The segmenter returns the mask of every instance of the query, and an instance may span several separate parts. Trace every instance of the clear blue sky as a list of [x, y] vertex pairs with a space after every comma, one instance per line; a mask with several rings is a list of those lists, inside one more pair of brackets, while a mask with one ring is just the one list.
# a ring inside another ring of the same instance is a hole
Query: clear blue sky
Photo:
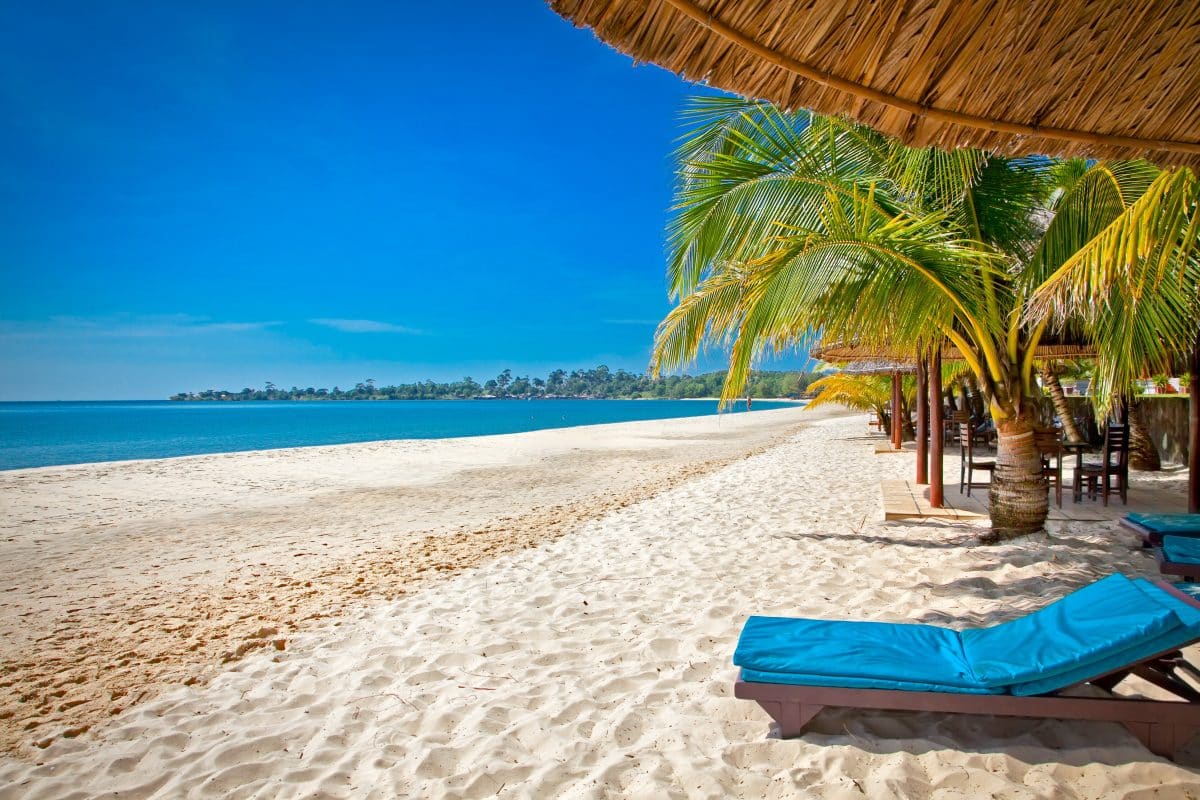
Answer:
[[[488, 378], [506, 366], [520, 374], [605, 364], [640, 371], [647, 365], [654, 325], [670, 307], [665, 293], [663, 231], [671, 188], [670, 153], [684, 99], [700, 90], [655, 67], [641, 67], [556, 16], [539, 0], [440, 4], [409, 3], [81, 2], [4, 3], [0, 11], [0, 399], [160, 398], [176, 391], [263, 385], [346, 386], [369, 377], [383, 384], [422, 379]], [[764, 367], [803, 364], [798, 357]]]

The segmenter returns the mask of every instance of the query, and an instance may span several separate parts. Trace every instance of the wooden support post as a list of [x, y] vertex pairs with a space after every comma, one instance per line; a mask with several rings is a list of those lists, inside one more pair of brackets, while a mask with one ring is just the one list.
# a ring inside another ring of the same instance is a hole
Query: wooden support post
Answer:
[[927, 363], [924, 354], [918, 355], [917, 364], [916, 446], [917, 457], [916, 466], [916, 484], [927, 484], [929, 469], [928, 446], [929, 389]]
[[902, 394], [901, 373], [896, 369], [892, 374], [892, 442], [895, 450], [900, 450], [902, 446], [903, 425], [901, 420]]
[[1188, 461], [1189, 474], [1188, 491], [1188, 513], [1200, 513], [1200, 335], [1198, 335], [1189, 362], [1189, 416]]
[[931, 444], [930, 451], [930, 503], [933, 508], [944, 508], [943, 473], [943, 457], [944, 431], [942, 385], [941, 348], [940, 344], [935, 347], [927, 368], [928, 388], [930, 407]]

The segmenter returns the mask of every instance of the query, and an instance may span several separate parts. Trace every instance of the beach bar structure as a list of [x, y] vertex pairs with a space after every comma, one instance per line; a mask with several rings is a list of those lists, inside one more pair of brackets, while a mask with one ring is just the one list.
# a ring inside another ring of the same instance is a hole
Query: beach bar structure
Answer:
[[[902, 375], [915, 372], [917, 382], [915, 431], [916, 435], [916, 484], [930, 486], [930, 502], [933, 508], [942, 508], [944, 504], [944, 482], [942, 468], [944, 445], [944, 423], [942, 401], [942, 349], [933, 348], [930, 352], [904, 355], [890, 348], [875, 348], [854, 344], [830, 344], [811, 349], [810, 357], [820, 360], [846, 364], [842, 371], [853, 374], [889, 374], [892, 378], [891, 411], [892, 416], [891, 437], [893, 448], [900, 451], [902, 444], [902, 427], [896, 422], [900, 419], [902, 404]], [[950, 348], [952, 358], [956, 351]]]
[[[869, 359], [849, 359], [841, 371], [847, 374], [860, 375], [885, 375], [891, 378], [889, 439], [894, 450], [901, 450], [903, 441], [903, 432], [902, 425], [898, 424], [902, 417], [903, 397], [903, 375], [916, 372], [913, 364], [898, 360], [873, 358]], [[822, 351], [814, 350], [809, 356], [823, 360], [820, 356], [814, 354]]]
[[[1113, 0], [1101, 3], [1078, 0], [1007, 7], [988, 0], [737, 0], [548, 0], [556, 12], [637, 61], [656, 64], [688, 80], [774, 103], [785, 110], [805, 109], [852, 118], [910, 146], [973, 147], [1001, 154], [1130, 159], [1145, 158], [1161, 165], [1200, 168], [1200, 3], [1195, 0]], [[1200, 338], [1190, 359], [1189, 511], [1200, 512]]]
[[[944, 407], [942, 403], [942, 364], [946, 361], [963, 361], [963, 356], [956, 346], [948, 344], [913, 353], [889, 346], [872, 346], [856, 343], [830, 343], [810, 349], [810, 357], [824, 361], [849, 365], [843, 371], [860, 374], [882, 374], [888, 371], [895, 375], [893, 382], [893, 413], [899, 413], [899, 373], [914, 371], [917, 377], [916, 432], [916, 484], [930, 486], [930, 505], [934, 508], [944, 508], [944, 484], [941, 468], [944, 451]], [[1038, 345], [1034, 352], [1035, 360], [1094, 358], [1097, 354], [1095, 348], [1083, 342], [1052, 341]], [[893, 438], [895, 449], [900, 449], [899, 438]], [[1200, 428], [1199, 424], [1193, 427], [1193, 436]], [[1193, 403], [1193, 410], [1200, 407]]]

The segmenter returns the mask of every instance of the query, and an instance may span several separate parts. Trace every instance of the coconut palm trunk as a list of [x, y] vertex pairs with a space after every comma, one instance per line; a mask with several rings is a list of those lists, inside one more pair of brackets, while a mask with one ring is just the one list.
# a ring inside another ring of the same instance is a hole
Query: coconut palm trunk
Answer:
[[992, 528], [979, 538], [983, 543], [992, 543], [1042, 530], [1049, 508], [1048, 483], [1042, 471], [1041, 452], [1035, 447], [1034, 430], [1040, 425], [1039, 400], [1020, 389], [1030, 383], [1021, 380], [1019, 365], [1030, 361], [1018, 348], [1017, 359], [999, 358], [1002, 369], [999, 380], [986, 372], [982, 383], [976, 385], [978, 397], [989, 405], [996, 423], [997, 437], [996, 466], [989, 489], [989, 513]]
[[1023, 419], [1006, 420], [998, 425], [998, 442], [996, 468], [989, 494], [991, 530], [981, 536], [981, 541], [989, 543], [1042, 530], [1048, 511], [1047, 481], [1042, 472], [1041, 454], [1034, 445], [1034, 423]]
[[1156, 471], [1161, 470], [1161, 459], [1157, 448], [1144, 423], [1141, 412], [1141, 402], [1134, 402], [1129, 405], [1128, 416], [1130, 435], [1129, 468], [1144, 471]]
[[1062, 425], [1065, 438], [1072, 441], [1081, 441], [1085, 438], [1080, 431], [1069, 406], [1055, 367], [1048, 363], [1042, 366], [1042, 376], [1044, 384], [1056, 413]]

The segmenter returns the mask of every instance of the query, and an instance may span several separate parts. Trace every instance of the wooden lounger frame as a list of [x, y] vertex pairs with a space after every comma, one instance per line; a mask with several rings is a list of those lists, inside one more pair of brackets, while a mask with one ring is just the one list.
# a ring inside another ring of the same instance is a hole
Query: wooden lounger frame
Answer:
[[1174, 535], [1187, 536], [1191, 538], [1200, 538], [1200, 531], [1195, 534], [1169, 532], [1165, 534], [1151, 529], [1135, 521], [1131, 520], [1126, 517], [1123, 517], [1118, 520], [1120, 526], [1137, 533], [1142, 537], [1143, 543], [1143, 547], [1150, 547], [1161, 546], [1163, 535]]
[[[1120, 526], [1137, 533], [1142, 537], [1143, 548], [1160, 547], [1156, 555], [1161, 573], [1165, 574], [1182, 576], [1185, 580], [1193, 582], [1200, 581], [1200, 564], [1175, 562], [1169, 560], [1161, 549], [1163, 537], [1169, 535], [1189, 536], [1187, 534], [1158, 532], [1126, 517], [1122, 517], [1119, 521]], [[1188, 538], [1200, 538], [1199, 533]]]
[[[734, 688], [734, 697], [756, 701], [776, 723], [774, 733], [780, 738], [797, 737], [818, 713], [828, 707], [881, 710], [961, 713], [1066, 720], [1095, 720], [1121, 723], [1155, 754], [1170, 758], [1200, 730], [1200, 692], [1178, 675], [1183, 671], [1200, 681], [1200, 671], [1183, 659], [1179, 650], [1171, 650], [1075, 685], [1089, 684], [1105, 691], [1106, 697], [1065, 696], [1060, 693], [1031, 696], [965, 694], [918, 691], [843, 688], [751, 682], [738, 679]], [[1133, 674], [1180, 698], [1182, 702], [1124, 698], [1109, 694], [1118, 683]], [[1157, 585], [1200, 609], [1200, 602], [1159, 581]]]
[[1156, 555], [1161, 573], [1180, 576], [1190, 582], [1200, 582], [1200, 564], [1194, 563], [1170, 561], [1161, 547], [1156, 551]]

